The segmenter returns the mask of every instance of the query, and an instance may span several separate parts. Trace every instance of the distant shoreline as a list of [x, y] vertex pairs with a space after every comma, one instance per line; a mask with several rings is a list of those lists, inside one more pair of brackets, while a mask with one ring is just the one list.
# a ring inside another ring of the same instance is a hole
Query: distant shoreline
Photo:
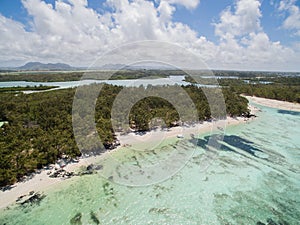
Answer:
[[[117, 134], [121, 145], [113, 150], [107, 151], [102, 154], [98, 156], [94, 156], [86, 158], [81, 158], [78, 163], [71, 163], [66, 165], [63, 169], [69, 172], [75, 172], [83, 166], [86, 167], [108, 155], [125, 147], [132, 146], [137, 146], [142, 143], [144, 144], [149, 143], [156, 143], [162, 140], [179, 137], [178, 135], [182, 135], [183, 134], [185, 138], [190, 138], [190, 135], [195, 134], [199, 135], [211, 131], [219, 129], [223, 126], [224, 128], [228, 126], [237, 125], [248, 122], [250, 119], [242, 117], [233, 118], [228, 116], [226, 120], [222, 120], [211, 122], [205, 122], [197, 124], [193, 126], [187, 127], [174, 127], [169, 129], [168, 131], [162, 130], [151, 131], [146, 133], [143, 135], [138, 135], [134, 133], [131, 133], [124, 135]], [[11, 189], [4, 191], [0, 191], [0, 209], [5, 208], [16, 202], [16, 201], [20, 196], [24, 196], [29, 197], [29, 193], [32, 192], [36, 193], [45, 191], [51, 187], [60, 183], [63, 182], [64, 178], [50, 178], [49, 173], [54, 169], [44, 169], [39, 172], [41, 173], [35, 173], [33, 177], [23, 182], [18, 182], [13, 185]], [[258, 110], [257, 108], [250, 106], [251, 114], [255, 114]]]
[[252, 96], [241, 95], [256, 104], [273, 108], [275, 108], [283, 110], [293, 111], [300, 112], [300, 103], [292, 103], [290, 102], [277, 100], [264, 98], [260, 97]]

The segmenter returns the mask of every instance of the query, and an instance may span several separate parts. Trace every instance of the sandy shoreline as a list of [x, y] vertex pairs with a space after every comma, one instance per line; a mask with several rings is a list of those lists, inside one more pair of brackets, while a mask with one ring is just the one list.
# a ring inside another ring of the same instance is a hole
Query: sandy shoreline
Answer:
[[145, 133], [147, 134], [139, 135], [134, 133], [130, 133], [126, 135], [117, 134], [118, 139], [120, 140], [121, 146], [134, 146], [143, 143], [151, 142], [160, 143], [164, 140], [170, 138], [174, 138], [178, 137], [189, 138], [193, 135], [198, 135], [209, 132], [214, 130], [218, 130], [223, 131], [229, 126], [236, 125], [250, 121], [243, 117], [232, 118], [228, 116], [226, 120], [222, 120], [211, 122], [206, 121], [201, 124], [197, 124], [193, 126], [181, 126], [175, 127], [165, 130], [158, 129]]
[[[78, 163], [72, 163], [65, 166], [64, 169], [69, 172], [75, 172], [82, 166], [87, 166], [94, 162], [99, 160], [99, 157], [104, 157], [108, 154], [110, 154], [114, 151], [117, 151], [121, 148], [126, 146], [143, 145], [147, 143], [159, 143], [164, 140], [168, 138], [175, 138], [182, 135], [185, 138], [190, 138], [191, 135], [197, 135], [209, 132], [215, 130], [219, 130], [223, 131], [228, 126], [236, 125], [247, 122], [253, 119], [247, 119], [243, 117], [231, 118], [233, 117], [229, 117], [225, 120], [221, 120], [212, 122], [203, 122], [201, 125], [200, 123], [193, 126], [175, 127], [167, 130], [160, 130], [152, 131], [145, 133], [147, 134], [139, 135], [133, 133], [125, 135], [116, 134], [120, 142], [121, 146], [113, 150], [106, 152], [99, 156], [80, 159]], [[4, 208], [16, 202], [19, 196], [25, 195], [28, 197], [29, 192], [33, 191], [35, 192], [42, 192], [46, 190], [50, 187], [52, 188], [54, 185], [64, 181], [64, 178], [50, 178], [48, 173], [54, 170], [46, 169], [48, 170], [43, 170], [39, 173], [34, 175], [31, 179], [21, 182], [14, 184], [12, 189], [4, 191], [0, 191], [0, 209]], [[251, 112], [254, 115], [258, 110], [257, 108], [250, 106]]]
[[298, 103], [294, 103], [283, 101], [276, 100], [264, 98], [252, 96], [244, 96], [243, 94], [243, 97], [247, 97], [246, 98], [254, 103], [265, 106], [273, 108], [275, 108], [283, 110], [295, 111], [300, 112], [300, 104]]

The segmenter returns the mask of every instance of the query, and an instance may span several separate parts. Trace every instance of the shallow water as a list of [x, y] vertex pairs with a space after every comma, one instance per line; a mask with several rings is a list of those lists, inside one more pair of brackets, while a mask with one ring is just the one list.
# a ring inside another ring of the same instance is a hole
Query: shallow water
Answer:
[[0, 82], [0, 88], [3, 87], [25, 87], [30, 86], [30, 87], [43, 85], [41, 86], [57, 86], [60, 87], [55, 89], [57, 89], [70, 88], [97, 83], [103, 83], [121, 86], [132, 87], [138, 87], [141, 85], [147, 86], [148, 85], [172, 85], [176, 84], [181, 85], [186, 85], [190, 84], [190, 83], [183, 81], [185, 76], [183, 75], [181, 76], [169, 76], [168, 78], [146, 79], [142, 79], [120, 80], [84, 80], [76, 81], [54, 82], [36, 82], [20, 81], [16, 81]]
[[300, 221], [300, 132], [300, 115], [296, 113], [283, 112], [276, 109], [261, 107], [263, 111], [259, 113], [259, 117], [253, 122], [227, 128], [219, 150], [211, 150], [216, 153], [207, 170], [203, 171], [201, 164], [206, 151], [203, 147], [206, 147], [209, 134], [204, 134], [192, 141], [171, 139], [157, 147], [154, 153], [121, 151], [115, 153], [114, 158], [125, 164], [133, 164], [146, 162], [150, 164], [166, 156], [176, 148], [195, 148], [194, 155], [183, 169], [165, 181], [152, 185], [140, 187], [129, 187], [104, 179], [98, 174], [75, 177], [62, 183], [46, 192], [46, 197], [38, 204], [19, 206], [12, 206], [8, 209], [1, 211], [0, 224], [124, 224], [255, 224], [259, 221], [267, 224], [267, 220], [271, 219], [277, 223], [296, 224]]
[[[142, 86], [146, 87], [149, 85], [153, 86], [182, 85], [186, 86], [192, 83], [184, 81], [185, 77], [184, 75], [179, 75], [177, 76], [169, 76], [165, 78], [146, 79], [112, 80], [101, 80], [85, 79], [78, 81], [51, 82], [40, 82], [18, 81], [14, 81], [0, 82], [0, 88], [13, 87], [24, 87], [47, 86], [55, 86], [57, 87], [50, 90], [53, 90], [71, 88], [77, 87], [85, 85], [106, 83], [104, 84], [116, 85], [126, 87], [138, 87]], [[203, 87], [214, 88], [219, 86], [215, 84], [216, 81], [209, 85], [203, 84], [193, 84], [199, 87]], [[25, 93], [29, 93], [42, 92], [46, 90], [40, 91], [24, 91]], [[217, 77], [213, 77], [211, 78], [217, 79]]]

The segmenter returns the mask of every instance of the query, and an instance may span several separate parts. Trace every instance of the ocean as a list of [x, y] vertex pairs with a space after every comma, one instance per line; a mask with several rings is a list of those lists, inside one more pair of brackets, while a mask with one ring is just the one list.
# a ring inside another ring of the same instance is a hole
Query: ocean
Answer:
[[259, 106], [261, 110], [256, 119], [250, 122], [226, 128], [223, 140], [220, 140], [221, 148], [215, 151], [216, 155], [209, 162], [209, 167], [204, 170], [201, 164], [203, 155], [207, 154], [207, 141], [212, 133], [201, 134], [192, 140], [178, 140], [178, 138], [168, 139], [154, 150], [152, 154], [143, 151], [131, 152], [120, 149], [113, 155], [121, 164], [146, 162], [152, 165], [154, 161], [168, 156], [174, 149], [187, 148], [194, 148], [192, 157], [179, 171], [160, 182], [143, 186], [128, 186], [105, 179], [99, 174], [86, 175], [79, 177], [74, 177], [52, 187], [44, 192], [45, 197], [39, 201], [22, 205], [16, 204], [0, 211], [0, 224], [24, 224], [28, 225], [65, 224], [170, 224], [255, 224], [299, 224], [300, 216], [300, 113]]

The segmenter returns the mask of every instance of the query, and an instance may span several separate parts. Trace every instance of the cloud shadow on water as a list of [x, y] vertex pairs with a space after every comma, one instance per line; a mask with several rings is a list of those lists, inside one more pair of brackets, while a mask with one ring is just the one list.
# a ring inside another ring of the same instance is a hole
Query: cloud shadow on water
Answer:
[[285, 110], [278, 110], [277, 112], [281, 114], [290, 115], [296, 116], [300, 116], [300, 112]]
[[237, 148], [253, 156], [257, 157], [258, 156], [254, 154], [257, 152], [263, 152], [263, 151], [255, 147], [253, 142], [250, 141], [244, 138], [242, 138], [236, 135], [225, 135], [222, 141], [217, 139], [218, 138], [214, 139], [212, 134], [212, 136], [206, 136], [203, 138], [193, 139], [192, 142], [201, 147], [205, 149], [209, 146], [209, 142], [210, 140], [214, 140], [218, 145], [213, 144], [210, 146], [219, 146], [219, 150], [224, 151], [228, 151], [233, 152], [239, 154], [241, 154], [233, 148]]

